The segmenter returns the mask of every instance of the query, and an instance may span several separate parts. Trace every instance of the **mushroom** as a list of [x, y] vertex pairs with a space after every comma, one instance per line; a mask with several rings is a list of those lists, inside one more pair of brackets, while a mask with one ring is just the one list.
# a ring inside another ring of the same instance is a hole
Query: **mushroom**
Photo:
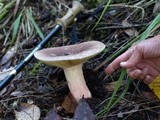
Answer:
[[84, 42], [79, 44], [64, 46], [60, 47], [48, 48], [37, 51], [34, 55], [37, 59], [48, 65], [53, 66], [59, 67], [63, 69], [68, 83], [68, 86], [73, 97], [76, 100], [77, 104], [82, 97], [87, 98], [91, 98], [91, 94], [85, 82], [83, 73], [82, 68], [83, 63], [89, 59], [95, 56], [104, 50], [105, 46], [102, 42], [96, 41], [87, 41], [89, 42]]

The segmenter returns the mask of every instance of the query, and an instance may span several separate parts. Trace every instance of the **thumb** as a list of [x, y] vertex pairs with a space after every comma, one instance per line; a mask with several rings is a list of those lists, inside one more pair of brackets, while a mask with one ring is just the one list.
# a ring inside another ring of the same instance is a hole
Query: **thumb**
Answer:
[[[120, 66], [126, 68], [130, 68], [136, 66], [142, 59], [142, 55], [141, 51], [137, 49], [138, 50], [134, 49], [136, 50], [132, 51], [133, 52], [131, 56], [127, 61], [123, 62], [120, 63]], [[136, 48], [136, 47], [135, 46], [135, 48]]]

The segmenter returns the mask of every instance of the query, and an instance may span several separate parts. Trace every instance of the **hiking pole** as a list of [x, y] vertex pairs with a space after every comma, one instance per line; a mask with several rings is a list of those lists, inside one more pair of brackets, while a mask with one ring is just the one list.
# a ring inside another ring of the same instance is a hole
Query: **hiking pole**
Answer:
[[83, 5], [77, 1], [73, 1], [72, 5], [72, 9], [71, 7], [66, 14], [66, 15], [59, 19], [59, 17], [56, 21], [56, 25], [53, 29], [33, 50], [27, 57], [23, 60], [9, 73], [7, 77], [3, 79], [0, 83], [0, 91], [4, 89], [12, 80], [29, 62], [33, 57], [35, 52], [43, 48], [50, 39], [59, 32], [62, 28], [65, 29], [66, 29], [67, 25], [68, 25], [74, 21], [74, 19], [78, 13], [84, 9]]

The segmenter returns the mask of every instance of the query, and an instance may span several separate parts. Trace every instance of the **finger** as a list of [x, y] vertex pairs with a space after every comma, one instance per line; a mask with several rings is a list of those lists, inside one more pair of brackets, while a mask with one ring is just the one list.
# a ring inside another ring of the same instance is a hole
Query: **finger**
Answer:
[[151, 66], [151, 65], [144, 63], [139, 63], [139, 65], [138, 63], [136, 67], [140, 69], [142, 69], [147, 68], [148, 70], [148, 74], [153, 77], [155, 78], [156, 77], [159, 75], [159, 71], [158, 71]]
[[145, 79], [148, 74], [148, 68], [144, 68], [143, 70], [142, 68], [142, 75], [141, 73], [138, 77], [138, 79], [143, 80]]
[[127, 51], [118, 57], [111, 63], [107, 66], [105, 70], [106, 74], [111, 74], [120, 67], [120, 63], [129, 59], [131, 55], [130, 51]]
[[144, 80], [144, 83], [147, 84], [148, 84], [152, 83], [155, 78], [156, 77], [153, 77], [149, 75], [148, 74]]
[[132, 48], [131, 51], [133, 53], [129, 59], [127, 61], [123, 62], [120, 63], [120, 66], [126, 68], [130, 68], [136, 66], [142, 59], [142, 53], [140, 49], [141, 48], [139, 48], [136, 46]]
[[148, 68], [143, 68], [142, 70], [142, 74], [146, 76], [146, 74], [147, 76], [149, 72]]
[[133, 69], [127, 69], [127, 72], [128, 76], [134, 79], [137, 79], [142, 73], [142, 71], [141, 70], [136, 68], [131, 68]]

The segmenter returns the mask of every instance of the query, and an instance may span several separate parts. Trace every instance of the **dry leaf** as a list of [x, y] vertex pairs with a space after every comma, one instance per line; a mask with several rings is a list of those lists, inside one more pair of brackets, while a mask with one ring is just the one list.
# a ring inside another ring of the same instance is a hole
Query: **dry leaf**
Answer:
[[[114, 91], [115, 87], [115, 86], [117, 83], [117, 81], [109, 83], [106, 85], [105, 84], [105, 89], [110, 92]], [[125, 84], [123, 83], [120, 85], [123, 86]]]
[[153, 10], [153, 14], [159, 13], [160, 11], [160, 2], [157, 2], [157, 4], [156, 2]]
[[4, 78], [15, 68], [11, 67], [9, 69], [5, 69], [1, 72], [0, 73], [0, 81], [4, 79]]
[[67, 113], [72, 113], [73, 114], [76, 108], [75, 102], [74, 104], [70, 96], [71, 95], [67, 95], [65, 98], [63, 103], [62, 104], [63, 109], [64, 108]]
[[7, 88], [4, 88], [4, 89], [0, 91], [0, 96], [4, 94], [7, 90]]
[[150, 92], [148, 92], [142, 91], [143, 95], [147, 98], [153, 100], [157, 100], [158, 99], [156, 95], [154, 93]]
[[15, 111], [15, 115], [17, 120], [39, 120], [40, 118], [40, 111], [39, 107], [36, 106], [36, 105], [25, 103], [21, 103], [19, 107], [20, 110], [19, 111]]
[[13, 14], [14, 12], [14, 17], [16, 15], [19, 7], [20, 1], [21, 0], [17, 0], [16, 3], [14, 10]]
[[[13, 69], [14, 71], [14, 67], [11, 67], [7, 69], [3, 69], [1, 72], [0, 70], [0, 81], [4, 79]], [[21, 71], [17, 76], [16, 78], [20, 78], [21, 76]]]
[[0, 34], [0, 40], [5, 36], [1, 34]]
[[37, 90], [38, 93], [48, 93], [49, 91], [48, 87], [46, 86], [48, 85], [39, 85], [38, 89]]
[[13, 56], [14, 58], [14, 56], [16, 52], [16, 48], [14, 47], [12, 47], [12, 48], [8, 50], [4, 56], [3, 55], [1, 62], [0, 60], [0, 65], [3, 65], [10, 61]]
[[56, 110], [51, 110], [48, 114], [46, 118], [43, 120], [61, 120], [60, 116], [54, 111]]
[[20, 91], [15, 91], [11, 93], [10, 96], [19, 97], [24, 95], [24, 93]]
[[79, 103], [76, 109], [74, 116], [74, 120], [95, 120], [95, 116], [90, 107], [84, 98], [82, 98], [79, 102]]
[[116, 81], [114, 82], [108, 83], [105, 87], [106, 90], [110, 92], [114, 91], [115, 86], [117, 82]]
[[[0, 71], [0, 81], [4, 79], [6, 76], [7, 78], [7, 74], [8, 76], [13, 69], [14, 71], [14, 67], [10, 67], [9, 69], [5, 69], [2, 71]], [[0, 90], [0, 95], [3, 95], [7, 90], [6, 86], [1, 92]], [[16, 77], [16, 78], [20, 78], [21, 76], [21, 71]]]
[[[130, 28], [123, 31], [125, 32], [125, 33], [130, 36], [138, 36], [138, 31], [134, 28]], [[128, 27], [132, 25], [128, 23], [129, 22], [123, 21], [122, 24], [124, 27]]]

